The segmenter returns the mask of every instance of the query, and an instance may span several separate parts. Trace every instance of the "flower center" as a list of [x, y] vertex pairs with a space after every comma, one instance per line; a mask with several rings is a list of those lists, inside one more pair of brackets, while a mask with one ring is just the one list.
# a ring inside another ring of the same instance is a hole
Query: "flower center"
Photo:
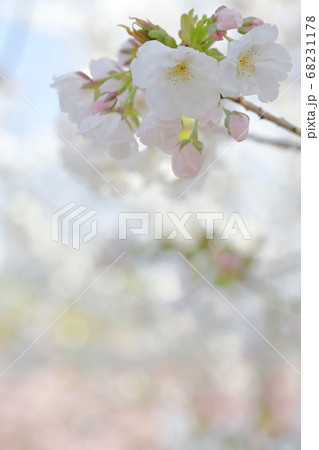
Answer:
[[191, 73], [187, 63], [187, 59], [185, 58], [181, 60], [178, 60], [176, 65], [168, 68], [168, 76], [169, 80], [173, 82], [174, 86], [175, 85], [180, 81], [186, 81], [190, 80], [190, 75]]
[[255, 58], [256, 56], [260, 56], [257, 51], [257, 49], [252, 48], [246, 52], [239, 55], [239, 67], [241, 71], [242, 75], [244, 75], [248, 74], [248, 78], [249, 77], [253, 76], [251, 74], [255, 72], [256, 70], [255, 62]]

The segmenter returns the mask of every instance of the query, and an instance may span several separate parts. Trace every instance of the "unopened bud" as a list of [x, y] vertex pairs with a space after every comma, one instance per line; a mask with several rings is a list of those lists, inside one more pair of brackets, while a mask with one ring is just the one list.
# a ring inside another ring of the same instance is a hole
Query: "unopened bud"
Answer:
[[131, 19], [134, 19], [136, 24], [141, 27], [142, 30], [148, 31], [153, 30], [158, 28], [158, 26], [154, 25], [154, 24], [147, 20], [140, 19], [136, 17], [131, 17]]
[[116, 98], [118, 94], [117, 90], [112, 92], [106, 93], [101, 95], [95, 102], [92, 106], [91, 111], [93, 115], [96, 114], [107, 111], [111, 110], [114, 106], [116, 102]]
[[[170, 47], [175, 48], [177, 47], [176, 41], [173, 37], [169, 36], [167, 32], [162, 28], [158, 25], [156, 25], [149, 21], [144, 20], [134, 17], [130, 18], [134, 20], [131, 31], [126, 25], [120, 25], [127, 30], [128, 34], [135, 38], [134, 39], [142, 44], [150, 40], [154, 39]], [[140, 27], [139, 29], [135, 29], [134, 25]]]
[[[130, 36], [134, 37], [134, 39], [142, 44], [153, 39], [155, 39], [163, 44], [167, 45], [169, 47], [176, 48], [177, 46], [175, 39], [168, 34], [165, 30], [158, 25], [154, 25], [153, 23], [148, 20], [143, 20], [136, 17], [131, 17], [131, 19], [134, 19], [133, 25], [131, 31], [125, 24], [120, 26], [124, 27]], [[134, 25], [140, 27], [139, 29], [135, 29]]]
[[254, 28], [263, 24], [264, 24], [264, 21], [256, 17], [251, 17], [253, 16], [245, 18], [243, 20], [242, 26], [238, 28], [238, 32], [242, 34], [245, 34]]
[[138, 42], [142, 44], [143, 44], [149, 40], [150, 40], [149, 35], [148, 37], [148, 32], [142, 29], [138, 30], [135, 29], [133, 23], [132, 30], [128, 27], [125, 25], [119, 25], [122, 27], [126, 29], [127, 33], [131, 36]]
[[248, 135], [249, 127], [249, 122], [250, 120], [247, 114], [235, 111], [230, 112], [226, 112], [226, 117], [224, 123], [229, 135], [233, 137], [234, 140], [240, 142], [246, 139]]
[[211, 17], [213, 22], [216, 26], [218, 30], [226, 31], [232, 29], [236, 29], [242, 26], [243, 22], [243, 19], [239, 11], [235, 9], [231, 9], [224, 6], [220, 6]]
[[[174, 173], [177, 177], [184, 178], [194, 178], [199, 172], [204, 162], [204, 157], [202, 149], [204, 147], [200, 141], [192, 142], [188, 141], [188, 143], [184, 145], [180, 143], [175, 148], [172, 157], [172, 168]], [[195, 148], [200, 146], [200, 149]]]
[[226, 34], [226, 31], [218, 30], [217, 24], [214, 24], [210, 26], [208, 30], [209, 34], [212, 36], [215, 41], [219, 41], [223, 39], [223, 38]]

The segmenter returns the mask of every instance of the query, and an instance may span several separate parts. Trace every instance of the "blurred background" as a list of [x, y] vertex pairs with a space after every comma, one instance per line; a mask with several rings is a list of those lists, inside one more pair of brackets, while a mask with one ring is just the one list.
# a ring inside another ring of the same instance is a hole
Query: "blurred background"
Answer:
[[[16, 450], [88, 449], [93, 450], [299, 450], [299, 373], [299, 325], [299, 141], [296, 136], [266, 121], [256, 121], [247, 140], [233, 145], [195, 185], [172, 176], [169, 157], [157, 149], [147, 149], [126, 162], [112, 161], [105, 151], [76, 135], [76, 129], [60, 111], [56, 92], [49, 87], [53, 76], [87, 68], [90, 60], [106, 56], [115, 57], [118, 46], [128, 37], [119, 24], [130, 24], [129, 15], [149, 19], [176, 37], [180, 15], [195, 6], [197, 14], [212, 14], [221, 4], [215, 1], [166, 0], [154, 1], [57, 0], [14, 0], [0, 2], [0, 72], [36, 108], [36, 112], [7, 82], [0, 78], [1, 207], [0, 368], [0, 449]], [[233, 212], [239, 212], [253, 239], [245, 241], [240, 234], [222, 241], [223, 227], [216, 227], [214, 240], [206, 240], [202, 220], [189, 224], [195, 240], [154, 240], [152, 236], [129, 236], [129, 240], [117, 240], [118, 213], [124, 211], [175, 212], [181, 216], [187, 211], [224, 212], [226, 219]], [[279, 27], [279, 42], [289, 50], [294, 66], [270, 112], [299, 125], [300, 69], [299, 2], [286, 0], [235, 1], [224, 4], [239, 9], [243, 16], [256, 16]], [[52, 214], [72, 201], [98, 211], [98, 235], [77, 250], [52, 240]], [[233, 143], [223, 128], [205, 137], [208, 156], [207, 167]], [[125, 196], [125, 201], [48, 123], [52, 124]], [[15, 364], [11, 365], [40, 335], [44, 334]], [[181, 252], [209, 283], [177, 253]], [[56, 319], [80, 296], [79, 300], [55, 323]], [[122, 253], [126, 252], [104, 275], [100, 276]], [[251, 124], [258, 118], [251, 113]]]

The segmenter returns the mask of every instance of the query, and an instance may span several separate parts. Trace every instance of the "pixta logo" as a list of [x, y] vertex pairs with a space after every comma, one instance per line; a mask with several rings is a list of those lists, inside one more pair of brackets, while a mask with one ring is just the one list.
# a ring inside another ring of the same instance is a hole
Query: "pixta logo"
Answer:
[[97, 220], [92, 218], [99, 212], [95, 210], [90, 210], [85, 206], [78, 206], [77, 203], [72, 202], [57, 211], [52, 215], [52, 240], [71, 247], [78, 250], [80, 249], [81, 245], [87, 242], [97, 235]]
[[238, 212], [233, 212], [227, 217], [221, 212], [187, 212], [180, 216], [172, 212], [162, 213], [164, 212], [156, 212], [152, 213], [146, 212], [120, 212], [118, 218], [118, 235], [119, 239], [127, 239], [128, 235], [139, 235], [150, 236], [157, 240], [165, 239], [172, 240], [179, 236], [186, 240], [192, 240], [194, 238], [191, 232], [191, 221], [201, 221], [204, 227], [207, 239], [214, 239], [214, 229], [216, 221], [221, 221], [218, 226], [223, 230], [220, 238], [226, 240], [235, 235], [241, 235], [242, 239], [249, 240], [252, 238], [241, 216]]

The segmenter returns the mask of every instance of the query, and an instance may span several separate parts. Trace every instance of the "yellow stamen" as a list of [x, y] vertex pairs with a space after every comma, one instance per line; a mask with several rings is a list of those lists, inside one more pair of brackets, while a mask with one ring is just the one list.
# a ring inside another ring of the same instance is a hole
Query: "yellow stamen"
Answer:
[[248, 77], [251, 77], [251, 73], [254, 73], [256, 70], [255, 60], [256, 56], [261, 56], [259, 55], [257, 49], [252, 48], [246, 52], [239, 55], [239, 68], [241, 71], [242, 75], [244, 75], [248, 74]]
[[174, 86], [175, 85], [180, 81], [186, 81], [190, 80], [190, 75], [191, 73], [187, 63], [187, 59], [185, 58], [183, 59], [178, 61], [176, 65], [173, 67], [169, 67], [168, 70], [168, 76], [169, 80], [173, 82]]

